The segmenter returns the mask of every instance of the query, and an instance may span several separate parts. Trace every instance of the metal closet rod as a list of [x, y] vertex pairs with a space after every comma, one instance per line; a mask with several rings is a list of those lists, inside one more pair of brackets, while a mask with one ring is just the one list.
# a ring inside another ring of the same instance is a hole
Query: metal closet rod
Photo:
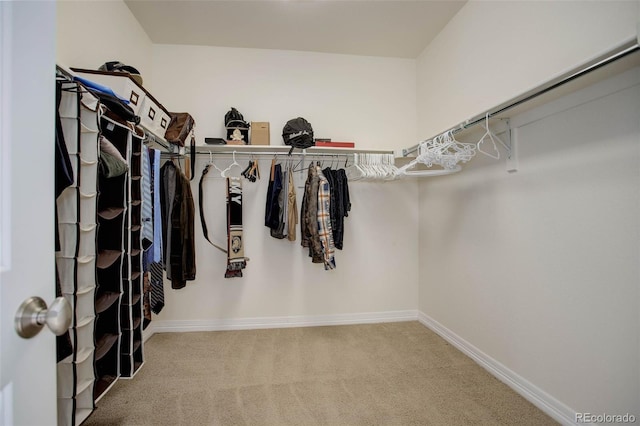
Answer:
[[[280, 156], [284, 158], [289, 157], [288, 152], [280, 151], [248, 151], [242, 150], [244, 151], [196, 151], [196, 154], [210, 156], [208, 155], [219, 156], [223, 155], [228, 156], [236, 155], [257, 156]], [[294, 151], [290, 156], [307, 156], [312, 157], [323, 156], [327, 157], [346, 156], [353, 156], [354, 152], [336, 152], [332, 153], [324, 152], [298, 152]], [[184, 155], [188, 156], [188, 152]]]
[[[640, 50], [640, 46], [637, 39], [633, 39], [622, 44], [611, 51], [561, 76], [551, 80], [533, 90], [511, 100], [493, 109], [489, 110], [432, 137], [425, 140], [430, 140], [444, 133], [451, 132], [454, 134], [474, 126], [485, 121], [487, 117], [491, 118], [559, 87], [628, 55]], [[413, 146], [402, 150], [403, 156], [407, 156], [412, 153], [418, 150], [420, 143]]]

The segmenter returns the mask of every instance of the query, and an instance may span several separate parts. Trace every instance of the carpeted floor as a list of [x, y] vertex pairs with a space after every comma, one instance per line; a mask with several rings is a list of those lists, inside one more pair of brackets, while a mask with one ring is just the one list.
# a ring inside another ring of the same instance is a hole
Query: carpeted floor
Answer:
[[84, 425], [406, 425], [547, 425], [555, 422], [452, 346], [418, 322], [259, 330], [154, 334], [145, 344], [146, 363], [133, 380], [121, 380], [99, 401], [97, 409]]

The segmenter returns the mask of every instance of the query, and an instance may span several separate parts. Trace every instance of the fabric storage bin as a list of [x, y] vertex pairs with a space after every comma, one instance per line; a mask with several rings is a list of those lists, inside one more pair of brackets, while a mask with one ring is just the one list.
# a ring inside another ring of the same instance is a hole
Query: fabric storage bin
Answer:
[[82, 159], [88, 162], [98, 161], [98, 134], [88, 133], [81, 133], [80, 151]]
[[77, 137], [78, 125], [79, 125], [77, 119], [67, 118], [61, 118], [62, 130], [63, 135], [65, 139], [65, 144], [67, 148], [67, 152], [71, 155], [77, 154], [79, 149]]
[[57, 401], [58, 426], [73, 425], [78, 425], [88, 418], [94, 409], [93, 394], [93, 385], [84, 390], [75, 398], [58, 398]]
[[89, 386], [80, 393], [76, 398], [76, 411], [75, 409], [76, 424], [82, 423], [91, 413], [95, 407], [93, 395], [93, 386]]
[[76, 292], [81, 293], [88, 289], [94, 288], [96, 284], [96, 255], [88, 255], [90, 256], [79, 257], [77, 260], [77, 281]]
[[74, 366], [73, 359], [73, 355], [70, 355], [56, 364], [57, 381], [57, 393], [59, 397], [66, 398], [71, 398], [74, 396], [75, 388], [75, 383], [73, 371]]
[[96, 159], [91, 160], [87, 158], [81, 152], [80, 157], [80, 174], [78, 182], [79, 186], [83, 192], [88, 193], [97, 191], [98, 160]]
[[[80, 291], [76, 293], [75, 298], [73, 297], [69, 301], [74, 308], [75, 315], [78, 322], [81, 322], [86, 320], [95, 318], [95, 287], [93, 288], [88, 288], [80, 292]], [[72, 302], [75, 300], [75, 303]]]
[[124, 175], [110, 178], [106, 178], [102, 175], [98, 177], [99, 180], [100, 196], [98, 200], [98, 207], [99, 211], [103, 211], [107, 209], [116, 208], [125, 206], [125, 186], [127, 174]]
[[145, 99], [140, 115], [140, 123], [144, 128], [161, 137], [164, 138], [168, 126], [170, 121], [170, 113], [151, 96], [149, 94]]
[[56, 200], [58, 219], [59, 223], [74, 223], [78, 222], [78, 212], [77, 203], [78, 201], [77, 188], [73, 187], [69, 187], [64, 189], [60, 196]]
[[91, 225], [96, 223], [97, 207], [97, 193], [95, 187], [91, 192], [85, 191], [83, 187], [80, 191], [80, 214], [79, 223], [82, 225]]
[[60, 426], [73, 425], [74, 405], [74, 400], [71, 398], [57, 398], [57, 408], [58, 420], [57, 425]]
[[[96, 256], [87, 256], [79, 258], [71, 257], [65, 257], [58, 255], [56, 257], [56, 264], [62, 292], [66, 294], [71, 294], [95, 287], [96, 280], [95, 269], [96, 265], [95, 260]], [[74, 276], [74, 271], [76, 271], [76, 262], [77, 264], [77, 282]]]
[[[81, 321], [77, 321], [76, 328], [77, 346], [79, 351], [81, 352], [87, 349], [93, 349], [95, 345], [94, 334], [94, 325], [95, 317], [91, 318], [86, 318]], [[77, 356], [80, 358], [80, 355]]]
[[[97, 185], [97, 180], [98, 162], [97, 158], [85, 158], [83, 154], [74, 154], [70, 156], [74, 179], [74, 184], [71, 186], [78, 186], [86, 193], [91, 193], [96, 191]], [[79, 168], [81, 172], [77, 172]], [[92, 156], [97, 157], [97, 154]]]
[[96, 252], [96, 231], [97, 227], [96, 223], [88, 225], [82, 224], [79, 225], [79, 238], [78, 257], [95, 256]]
[[59, 235], [61, 248], [60, 255], [67, 258], [91, 256], [95, 255], [96, 237], [96, 225], [83, 225], [64, 223], [59, 223]]
[[116, 260], [116, 261], [106, 268], [100, 269], [97, 270], [97, 284], [101, 292], [106, 291], [119, 293], [123, 290], [121, 289], [122, 271], [122, 258], [120, 255]]
[[146, 91], [140, 86], [126, 73], [99, 71], [72, 68], [78, 76], [110, 88], [119, 96], [128, 101], [130, 106], [136, 115], [140, 115], [140, 111], [146, 97]]
[[170, 123], [171, 119], [171, 117], [169, 113], [163, 109], [161, 109], [159, 120], [157, 122], [157, 134], [162, 137], [164, 138], [167, 129]]
[[88, 91], [83, 91], [81, 101], [81, 108], [85, 109], [81, 112], [81, 116], [84, 118], [85, 115], [89, 117], [92, 115], [88, 114], [86, 112], [93, 112], [97, 114], [99, 102], [99, 99]]
[[[62, 119], [73, 119], [77, 118], [79, 114], [78, 107], [78, 101], [77, 94], [74, 90], [70, 91], [62, 90], [61, 93], [59, 111]], [[75, 91], [75, 87], [71, 85], [64, 85], [63, 88], [73, 88]]]
[[93, 385], [94, 381], [93, 356], [94, 348], [88, 348], [86, 349], [81, 349], [78, 355], [76, 362], [77, 386], [77, 393], [79, 394], [85, 391], [89, 387]]
[[60, 248], [59, 255], [66, 258], [75, 258], [76, 254], [76, 249], [78, 242], [79, 225], [75, 223], [59, 223], [59, 234]]
[[[57, 364], [57, 380], [58, 396], [62, 398], [71, 398], [78, 394], [82, 393], [93, 381], [93, 347], [90, 348], [80, 349], [77, 354], [76, 362], [74, 362], [71, 355]], [[74, 379], [74, 365], [75, 367], [75, 376], [77, 376], [77, 388]]]
[[56, 256], [56, 263], [58, 276], [62, 293], [67, 294], [73, 294], [76, 290], [76, 285], [74, 273], [75, 273], [75, 269], [76, 261], [75, 257], [68, 257]]
[[[74, 223], [78, 222], [85, 225], [96, 224], [96, 211], [97, 191], [89, 192], [79, 191], [75, 188], [70, 187], [65, 189], [56, 201], [58, 210], [58, 221], [61, 223]], [[81, 207], [78, 210], [78, 201]], [[80, 209], [80, 215], [77, 214]]]
[[113, 250], [122, 251], [123, 249], [123, 225], [124, 215], [121, 215], [111, 220], [100, 220], [100, 230], [97, 238], [98, 242], [97, 245], [101, 251]]

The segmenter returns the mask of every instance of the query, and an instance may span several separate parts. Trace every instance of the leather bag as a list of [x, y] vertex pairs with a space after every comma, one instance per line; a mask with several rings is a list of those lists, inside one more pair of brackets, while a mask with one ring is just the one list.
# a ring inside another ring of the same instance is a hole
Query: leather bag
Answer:
[[171, 120], [165, 134], [165, 138], [169, 143], [181, 146], [185, 146], [186, 141], [190, 134], [193, 138], [193, 132], [195, 125], [195, 121], [189, 113], [178, 113], [170, 112]]

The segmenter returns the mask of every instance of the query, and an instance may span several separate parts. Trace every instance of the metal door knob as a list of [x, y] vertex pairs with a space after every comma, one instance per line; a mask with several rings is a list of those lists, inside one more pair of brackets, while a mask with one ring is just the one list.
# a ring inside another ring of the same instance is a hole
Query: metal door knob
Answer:
[[63, 297], [56, 298], [48, 309], [44, 300], [39, 297], [31, 297], [23, 302], [18, 309], [15, 318], [15, 327], [18, 334], [24, 338], [30, 338], [38, 334], [45, 324], [55, 335], [59, 336], [66, 332], [71, 324], [72, 318], [72, 311], [71, 306], [67, 300]]

